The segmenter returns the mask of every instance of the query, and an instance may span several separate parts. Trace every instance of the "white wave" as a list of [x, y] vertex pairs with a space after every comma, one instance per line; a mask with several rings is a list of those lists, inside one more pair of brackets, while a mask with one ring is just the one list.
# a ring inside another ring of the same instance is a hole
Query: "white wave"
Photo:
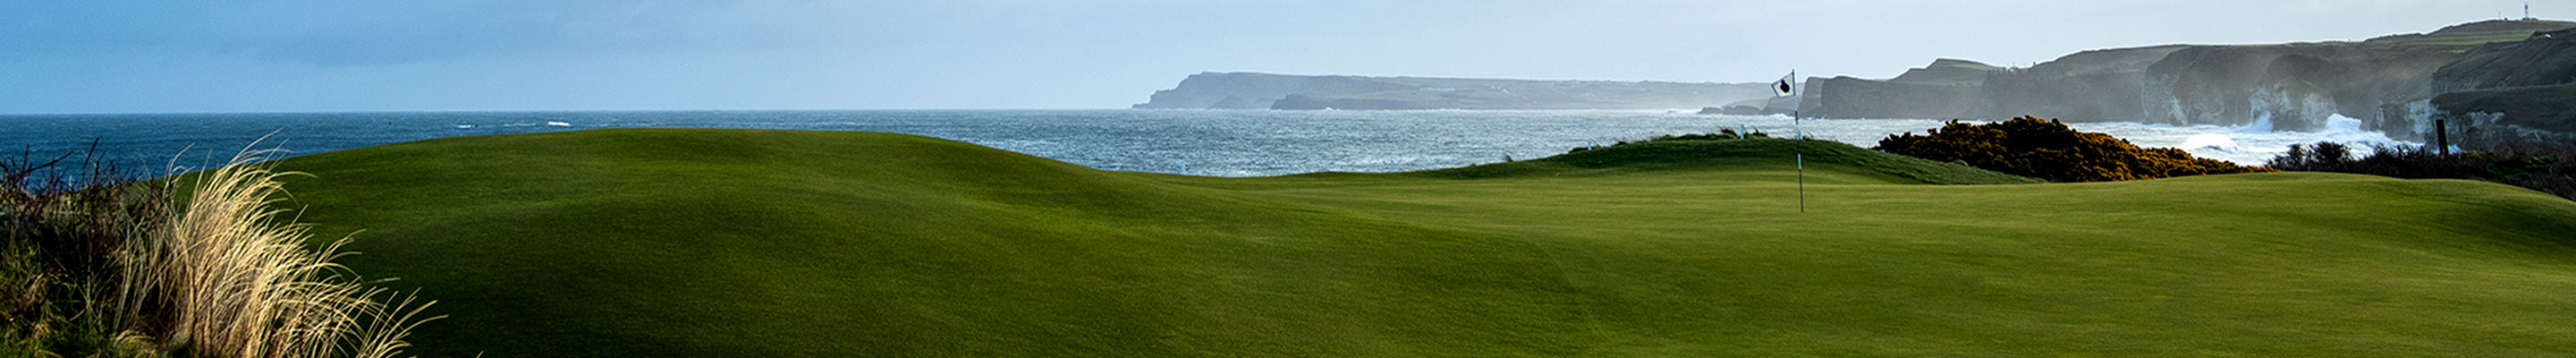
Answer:
[[2337, 114], [2328, 118], [2325, 128], [2311, 132], [2273, 130], [2268, 116], [2258, 117], [2253, 123], [2242, 126], [2218, 126], [2208, 125], [2180, 126], [2111, 122], [2081, 123], [2070, 124], [2079, 130], [2106, 133], [2144, 147], [2170, 147], [2184, 150], [2197, 156], [2244, 164], [2260, 164], [2287, 151], [2288, 146], [2295, 144], [2304, 145], [2320, 142], [2332, 142], [2359, 147], [2384, 146], [2412, 146], [2421, 144], [2393, 139], [2380, 132], [2361, 129], [2362, 121]]
[[2272, 113], [2268, 112], [2264, 112], [2252, 122], [2244, 126], [2236, 127], [2238, 132], [2252, 133], [2269, 132], [2274, 131], [2274, 125], [2272, 121]]
[[2211, 150], [2230, 153], [2238, 152], [2238, 143], [2225, 134], [2207, 133], [2189, 135], [2178, 147], [2188, 150]]

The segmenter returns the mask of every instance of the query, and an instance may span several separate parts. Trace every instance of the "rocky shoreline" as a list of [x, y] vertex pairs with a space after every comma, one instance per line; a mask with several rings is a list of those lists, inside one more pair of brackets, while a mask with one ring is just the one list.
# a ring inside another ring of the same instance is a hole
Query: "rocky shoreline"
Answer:
[[[2083, 51], [2026, 68], [2001, 68], [1963, 60], [1943, 59], [1891, 79], [1809, 78], [1796, 111], [1815, 118], [2003, 118], [2024, 115], [2056, 117], [2071, 121], [2114, 121], [2184, 125], [2268, 125], [2275, 130], [2312, 131], [2325, 129], [2329, 119], [2338, 116], [2362, 120], [2364, 129], [2385, 132], [2395, 139], [2432, 141], [2435, 120], [2444, 120], [2456, 143], [2475, 148], [2515, 140], [2576, 140], [2576, 113], [2564, 91], [2545, 88], [2576, 82], [2576, 22], [2525, 19], [2484, 21], [2451, 26], [2428, 33], [2385, 36], [2357, 42], [2326, 42], [2267, 45], [2172, 45]], [[1768, 112], [1785, 112], [1787, 108], [1764, 108]]]

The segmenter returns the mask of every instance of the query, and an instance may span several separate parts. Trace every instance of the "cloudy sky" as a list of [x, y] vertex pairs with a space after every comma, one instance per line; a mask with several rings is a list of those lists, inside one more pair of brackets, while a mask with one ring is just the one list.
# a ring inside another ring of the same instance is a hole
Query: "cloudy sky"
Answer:
[[[953, 0], [931, 1], [62, 1], [16, 1], [0, 14], [0, 113], [725, 109], [1122, 108], [1201, 71], [1704, 82], [1763, 82], [1794, 68], [1804, 75], [1887, 77], [1942, 57], [2024, 66], [2083, 49], [2176, 43], [2223, 44], [2363, 39], [2519, 14], [2523, 1], [2417, 0], [2272, 1], [2266, 0], [2044, 1], [1998, 0], [1902, 1], [1626, 1], [1146, 0], [1102, 1]], [[2576, 3], [2534, 7], [2533, 16], [2556, 19], [2576, 18]]]

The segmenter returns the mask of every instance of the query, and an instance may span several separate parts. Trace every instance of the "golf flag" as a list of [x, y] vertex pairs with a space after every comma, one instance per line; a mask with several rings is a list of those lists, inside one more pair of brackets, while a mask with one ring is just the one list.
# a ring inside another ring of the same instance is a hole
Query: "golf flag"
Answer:
[[1775, 96], [1789, 96], [1794, 93], [1794, 89], [1792, 80], [1794, 76], [1794, 70], [1790, 74], [1786, 75], [1774, 83], [1772, 87], [1775, 91]]
[[[1798, 193], [1799, 211], [1803, 214], [1806, 210], [1804, 197], [1803, 172], [1803, 143], [1806, 138], [1800, 125], [1797, 111], [1793, 109], [1792, 113], [1793, 125], [1793, 140], [1797, 141], [1795, 160], [1798, 174]], [[1776, 97], [1786, 97], [1791, 96], [1795, 93], [1793, 84], [1794, 70], [1773, 84]]]

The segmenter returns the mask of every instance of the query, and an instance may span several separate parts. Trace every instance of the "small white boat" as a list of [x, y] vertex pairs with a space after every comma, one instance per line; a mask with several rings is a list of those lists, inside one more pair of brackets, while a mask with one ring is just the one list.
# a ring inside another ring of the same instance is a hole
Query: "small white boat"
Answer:
[[572, 125], [566, 122], [561, 122], [551, 121], [545, 124], [549, 126], [564, 127], [571, 127]]

